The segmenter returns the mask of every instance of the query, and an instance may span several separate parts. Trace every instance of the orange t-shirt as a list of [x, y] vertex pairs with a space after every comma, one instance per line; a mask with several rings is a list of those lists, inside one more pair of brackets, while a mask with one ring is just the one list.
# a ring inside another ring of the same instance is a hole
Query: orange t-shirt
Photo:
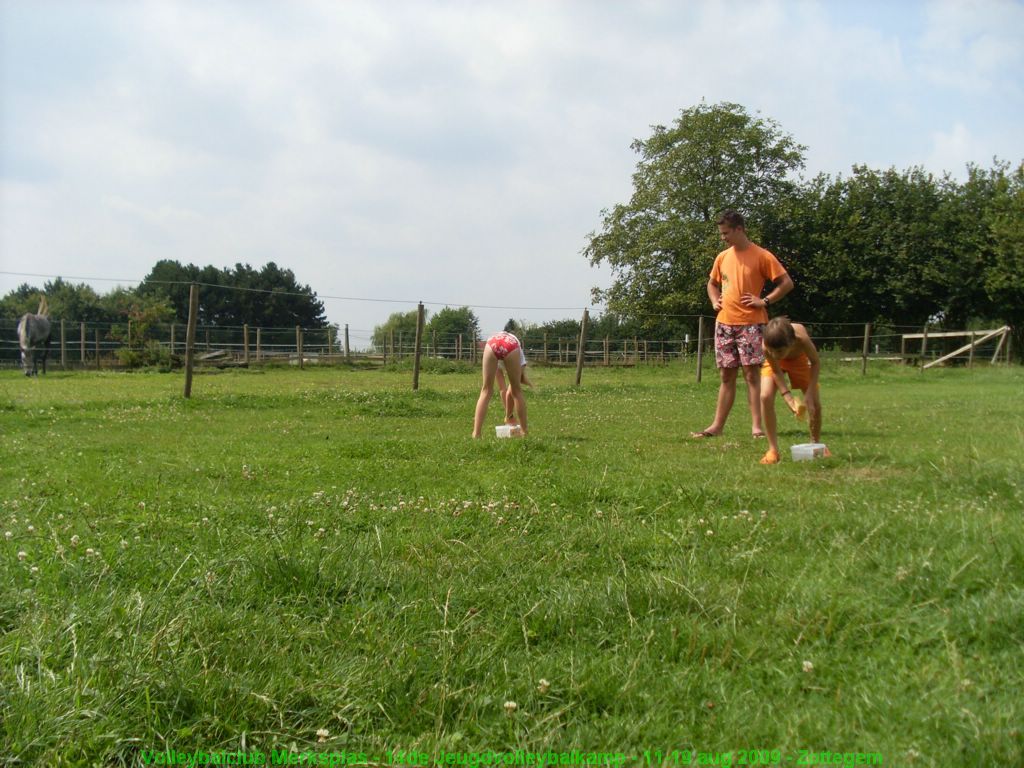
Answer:
[[711, 280], [721, 285], [722, 307], [717, 316], [717, 322], [726, 325], [749, 325], [768, 323], [767, 309], [759, 307], [744, 307], [739, 299], [745, 292], [759, 297], [766, 281], [775, 281], [787, 273], [773, 253], [751, 243], [745, 250], [739, 252], [733, 246], [717, 255], [711, 273]]

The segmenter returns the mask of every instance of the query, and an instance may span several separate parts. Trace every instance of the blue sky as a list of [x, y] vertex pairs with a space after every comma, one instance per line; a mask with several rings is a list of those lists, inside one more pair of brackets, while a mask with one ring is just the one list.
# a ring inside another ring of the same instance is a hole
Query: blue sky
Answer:
[[[591, 268], [580, 254], [603, 209], [628, 199], [636, 160], [629, 144], [701, 100], [736, 102], [775, 120], [808, 149], [806, 175], [847, 173], [853, 164], [903, 168], [915, 165], [961, 177], [967, 164], [1024, 160], [1024, 2], [1013, 0], [906, 2], [778, 0], [603, 2], [599, 0], [467, 1], [253, 0], [191, 2], [118, 0], [0, 0], [0, 271], [138, 280], [161, 258], [220, 266], [277, 262], [325, 297], [359, 297], [472, 305], [488, 331], [512, 316], [536, 322], [581, 314], [593, 285], [607, 286], [609, 273]], [[330, 321], [352, 326], [354, 338], [408, 305], [324, 298]], [[0, 273], [0, 293], [44, 280]], [[117, 283], [89, 280], [101, 292]]]

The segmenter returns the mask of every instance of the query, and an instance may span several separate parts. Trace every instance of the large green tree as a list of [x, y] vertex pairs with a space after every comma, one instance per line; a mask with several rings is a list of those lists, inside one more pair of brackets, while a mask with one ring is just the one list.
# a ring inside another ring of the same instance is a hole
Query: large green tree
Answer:
[[418, 310], [413, 309], [407, 312], [400, 312], [392, 313], [384, 323], [375, 327], [372, 336], [372, 342], [374, 349], [380, 351], [391, 350], [393, 343], [396, 349], [401, 345], [402, 351], [407, 351], [414, 344], [416, 330], [418, 322]]
[[1013, 340], [1018, 358], [1024, 348], [1024, 162], [1013, 172], [1008, 174], [1005, 170], [996, 177], [996, 192], [992, 204], [986, 212], [986, 219], [994, 246], [982, 277], [985, 290], [992, 303], [991, 315], [1013, 326]]
[[633, 177], [634, 192], [629, 202], [602, 211], [602, 229], [589, 235], [584, 254], [592, 265], [609, 264], [615, 277], [610, 288], [594, 291], [595, 299], [606, 302], [610, 311], [640, 320], [648, 328], [659, 322], [664, 315], [694, 314], [709, 311], [705, 287], [712, 263], [720, 247], [715, 221], [720, 211], [733, 207], [749, 217], [752, 237], [759, 237], [758, 220], [795, 189], [791, 175], [803, 166], [803, 149], [771, 119], [750, 114], [744, 107], [734, 103], [703, 104], [684, 110], [672, 126], [655, 126], [649, 139], [634, 141], [632, 148], [641, 156]]
[[103, 302], [102, 298], [92, 288], [85, 284], [73, 284], [59, 278], [44, 284], [42, 288], [24, 284], [0, 299], [0, 317], [14, 319], [27, 312], [37, 312], [40, 296], [46, 294], [50, 317], [78, 322], [114, 322], [117, 318]]
[[431, 317], [425, 328], [426, 339], [432, 344], [435, 337], [440, 355], [454, 357], [457, 337], [461, 333], [464, 346], [468, 350], [473, 338], [479, 338], [481, 334], [478, 318], [472, 310], [467, 306], [456, 308], [446, 306]]
[[258, 270], [247, 264], [236, 264], [234, 268], [199, 267], [193, 264], [183, 265], [176, 261], [164, 260], [157, 263], [138, 288], [140, 295], [159, 295], [167, 298], [179, 322], [187, 322], [190, 286], [192, 282], [199, 283], [199, 323], [226, 326], [247, 324], [251, 326], [288, 328], [299, 325], [305, 328], [324, 328], [327, 324], [323, 304], [309, 286], [298, 284], [293, 272], [270, 262]]

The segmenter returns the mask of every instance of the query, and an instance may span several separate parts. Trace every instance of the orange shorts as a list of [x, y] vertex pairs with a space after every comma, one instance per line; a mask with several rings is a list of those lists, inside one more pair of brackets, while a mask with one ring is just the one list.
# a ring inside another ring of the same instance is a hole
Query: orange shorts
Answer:
[[[788, 375], [791, 388], [806, 392], [810, 384], [810, 361], [806, 354], [802, 353], [794, 358], [786, 358], [776, 362], [781, 371]], [[766, 358], [761, 370], [762, 377], [771, 377], [773, 374], [771, 365]]]

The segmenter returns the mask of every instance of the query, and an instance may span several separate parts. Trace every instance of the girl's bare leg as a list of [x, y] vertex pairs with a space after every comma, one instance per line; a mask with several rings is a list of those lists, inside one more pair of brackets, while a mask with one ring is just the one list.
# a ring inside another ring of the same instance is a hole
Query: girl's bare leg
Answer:
[[514, 412], [518, 416], [522, 434], [526, 436], [528, 429], [526, 404], [522, 389], [522, 368], [518, 354], [514, 352], [505, 359], [506, 371], [508, 375], [509, 391], [509, 397], [514, 403]]
[[761, 460], [761, 464], [772, 464], [780, 461], [777, 432], [777, 419], [775, 407], [776, 385], [773, 377], [766, 376], [761, 379], [759, 396], [761, 411], [761, 417], [769, 445], [768, 450]]
[[[485, 346], [483, 351], [482, 372], [482, 386], [474, 414], [473, 438], [479, 438], [493, 391], [495, 376], [498, 360], [490, 346]], [[510, 380], [513, 378], [510, 371]]]
[[809, 422], [809, 428], [812, 441], [816, 443], [820, 442], [822, 419], [822, 412], [821, 407], [820, 394], [817, 388], [814, 387], [805, 392], [805, 403], [807, 407]]

